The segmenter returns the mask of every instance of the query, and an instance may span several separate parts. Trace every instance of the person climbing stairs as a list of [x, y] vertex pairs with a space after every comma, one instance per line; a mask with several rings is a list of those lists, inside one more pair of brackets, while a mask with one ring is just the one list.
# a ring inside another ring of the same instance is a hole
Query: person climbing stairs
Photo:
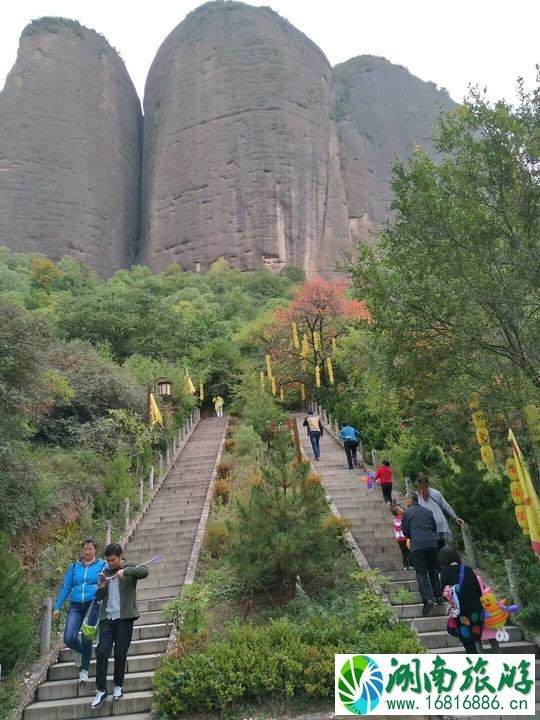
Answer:
[[135, 564], [143, 562], [152, 556], [162, 555], [161, 561], [152, 566], [148, 578], [140, 582], [137, 594], [138, 607], [141, 614], [135, 625], [133, 639], [128, 656], [124, 697], [113, 705], [111, 694], [101, 709], [90, 711], [90, 702], [95, 693], [95, 659], [90, 663], [90, 682], [79, 684], [74, 652], [66, 648], [61, 650], [57, 662], [49, 668], [46, 679], [37, 689], [34, 701], [24, 709], [23, 720], [73, 720], [94, 717], [108, 717], [122, 715], [128, 720], [141, 720], [150, 714], [152, 699], [152, 678], [160, 657], [166, 650], [171, 628], [162, 618], [160, 609], [169, 600], [180, 594], [208, 489], [225, 429], [225, 419], [210, 418], [201, 420], [178, 457], [175, 464], [130, 539], [125, 551], [127, 559]]

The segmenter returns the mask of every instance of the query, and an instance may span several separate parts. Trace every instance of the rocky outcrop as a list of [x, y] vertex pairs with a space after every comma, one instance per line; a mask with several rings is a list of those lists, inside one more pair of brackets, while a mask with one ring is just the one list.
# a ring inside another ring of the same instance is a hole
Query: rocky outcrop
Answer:
[[137, 94], [120, 57], [103, 37], [75, 22], [58, 18], [44, 18], [30, 24], [22, 33], [17, 59], [0, 94], [0, 244], [22, 251], [38, 251], [54, 259], [67, 255], [84, 262], [104, 276], [129, 264], [135, 252], [139, 229], [140, 205], [141, 111]]
[[349, 219], [349, 235], [351, 242], [366, 239], [373, 228], [387, 217], [391, 199], [390, 180], [392, 164], [395, 158], [406, 159], [414, 143], [419, 143], [430, 155], [435, 152], [429, 138], [438, 114], [438, 105], [446, 112], [456, 106], [446, 92], [440, 90], [432, 83], [423, 81], [411, 74], [406, 68], [391, 63], [383, 58], [366, 55], [354, 58], [334, 68], [334, 91], [336, 99], [335, 114], [339, 129], [341, 161]]
[[235, 267], [247, 270], [262, 266], [278, 269], [287, 263], [303, 267], [309, 275], [321, 268], [321, 257], [331, 263], [347, 241], [347, 215], [333, 120], [332, 70], [319, 47], [269, 8], [256, 8], [233, 2], [214, 2], [195, 10], [168, 36], [158, 52], [147, 79], [144, 106], [143, 211], [140, 259], [158, 271], [175, 261], [187, 269], [204, 268], [222, 255]]

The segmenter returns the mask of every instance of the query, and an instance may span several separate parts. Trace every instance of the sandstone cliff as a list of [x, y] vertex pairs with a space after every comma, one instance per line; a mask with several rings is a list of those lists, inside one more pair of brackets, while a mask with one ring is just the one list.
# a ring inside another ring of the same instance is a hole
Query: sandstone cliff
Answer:
[[416, 142], [431, 154], [435, 151], [429, 139], [438, 114], [438, 104], [445, 112], [457, 106], [445, 92], [438, 90], [434, 84], [420, 80], [403, 67], [391, 63], [384, 58], [366, 55], [354, 58], [334, 68], [334, 91], [336, 99], [335, 113], [340, 136], [341, 167], [345, 185], [349, 220], [349, 235], [351, 242], [367, 238], [370, 230], [387, 217], [391, 196], [389, 181], [394, 158], [406, 159], [410, 154], [411, 146]]
[[263, 265], [276, 269], [291, 263], [311, 273], [328, 264], [347, 242], [347, 214], [339, 167], [338, 146], [333, 119], [332, 71], [322, 51], [304, 35], [268, 8], [254, 8], [240, 3], [220, 2], [205, 4], [192, 13], [165, 39], [151, 68], [146, 85], [144, 105], [143, 211], [140, 259], [158, 271], [171, 262], [178, 262], [187, 269], [204, 268], [221, 255], [237, 268], [252, 269]]
[[17, 59], [0, 94], [0, 244], [22, 251], [39, 251], [54, 259], [67, 255], [83, 261], [104, 276], [128, 265], [134, 253], [139, 230], [140, 200], [141, 114], [138, 97], [121, 59], [103, 37], [75, 22], [57, 18], [44, 18], [30, 24], [22, 33]]

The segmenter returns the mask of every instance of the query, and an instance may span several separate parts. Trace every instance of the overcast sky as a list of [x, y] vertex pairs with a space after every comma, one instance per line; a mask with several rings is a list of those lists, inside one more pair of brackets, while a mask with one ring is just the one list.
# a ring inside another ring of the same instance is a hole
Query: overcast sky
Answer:
[[[269, 5], [306, 34], [322, 48], [333, 65], [360, 54], [377, 54], [406, 67], [415, 75], [447, 88], [455, 101], [462, 99], [470, 82], [486, 86], [491, 99], [515, 100], [515, 79], [522, 74], [530, 87], [535, 79], [534, 65], [539, 61], [540, 0], [365, 0], [262, 0], [251, 5]], [[0, 0], [0, 88], [4, 85], [5, 77], [15, 60], [20, 32], [30, 20], [46, 15], [70, 17], [103, 34], [122, 56], [141, 97], [148, 69], [162, 40], [185, 15], [202, 3], [182, 0], [50, 0]]]

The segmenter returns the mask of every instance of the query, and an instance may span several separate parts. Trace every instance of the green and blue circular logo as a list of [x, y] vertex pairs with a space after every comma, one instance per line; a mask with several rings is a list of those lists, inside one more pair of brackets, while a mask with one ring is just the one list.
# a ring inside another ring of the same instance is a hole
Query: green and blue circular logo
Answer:
[[346, 661], [342, 667], [338, 679], [338, 689], [339, 697], [346, 709], [355, 714], [362, 715], [368, 714], [373, 711], [378, 704], [383, 692], [383, 675], [377, 663], [368, 656], [356, 655]]

